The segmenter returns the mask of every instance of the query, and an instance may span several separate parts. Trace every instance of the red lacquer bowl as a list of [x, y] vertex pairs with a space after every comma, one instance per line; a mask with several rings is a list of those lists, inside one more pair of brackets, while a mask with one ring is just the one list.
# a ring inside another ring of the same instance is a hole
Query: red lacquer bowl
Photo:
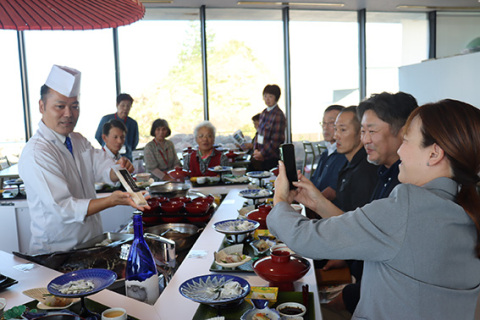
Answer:
[[175, 197], [170, 199], [171, 203], [173, 201], [179, 201], [185, 203], [187, 203], [191, 201], [191, 198], [189, 197], [183, 196], [179, 196], [181, 197]]
[[211, 214], [207, 214], [205, 215], [201, 215], [197, 217], [195, 216], [187, 216], [186, 218], [188, 221], [192, 223], [205, 222], [211, 217]]
[[256, 221], [260, 223], [259, 229], [268, 229], [266, 222], [267, 216], [270, 211], [271, 211], [272, 207], [269, 205], [262, 205], [256, 210], [254, 210], [246, 214], [246, 216], [248, 219]]
[[178, 213], [184, 206], [184, 202], [180, 201], [171, 201], [167, 202], [164, 202], [160, 204], [161, 209], [165, 212], [168, 213]]
[[184, 170], [180, 167], [176, 167], [176, 168], [167, 172], [167, 174], [173, 178], [176, 181], [182, 182], [186, 180], [184, 179], [187, 179], [189, 175], [188, 171]]
[[291, 253], [286, 251], [274, 250], [271, 255], [256, 261], [253, 265], [253, 268], [256, 274], [263, 279], [269, 281], [269, 287], [278, 287], [280, 291], [294, 291], [293, 282], [302, 278], [310, 269], [310, 263], [305, 259], [298, 256], [291, 255]]
[[190, 202], [185, 204], [185, 209], [188, 213], [195, 214], [203, 214], [207, 212], [210, 207], [210, 204], [206, 202]]

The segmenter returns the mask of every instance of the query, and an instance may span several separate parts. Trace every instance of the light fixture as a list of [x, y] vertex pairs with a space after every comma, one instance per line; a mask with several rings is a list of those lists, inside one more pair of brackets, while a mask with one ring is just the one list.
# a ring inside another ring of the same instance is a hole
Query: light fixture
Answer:
[[264, 1], [239, 1], [238, 0], [237, 5], [256, 5], [277, 6], [311, 6], [332, 7], [342, 7], [346, 4], [342, 3], [324, 3], [314, 2], [316, 3], [310, 2], [286, 2]]
[[395, 8], [400, 9], [407, 9], [422, 10], [426, 10], [447, 11], [453, 11], [451, 10], [458, 11], [480, 11], [480, 7], [464, 7], [444, 6], [428, 6], [408, 5], [399, 5]]

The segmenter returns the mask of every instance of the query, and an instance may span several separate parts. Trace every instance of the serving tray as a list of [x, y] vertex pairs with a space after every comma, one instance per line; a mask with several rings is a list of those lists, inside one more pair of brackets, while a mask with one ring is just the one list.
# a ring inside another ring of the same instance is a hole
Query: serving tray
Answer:
[[[200, 304], [192, 320], [200, 320], [209, 319], [218, 316], [223, 316], [227, 319], [239, 319], [244, 313], [253, 308], [253, 306], [244, 300], [241, 304], [236, 307], [225, 309], [220, 309], [209, 306], [208, 305]], [[286, 302], [295, 302], [303, 304], [302, 292], [278, 292], [277, 302], [270, 309], [275, 309], [279, 304]], [[312, 292], [309, 292], [309, 305], [306, 313], [303, 317], [304, 320], [315, 320], [315, 307], [314, 296]]]

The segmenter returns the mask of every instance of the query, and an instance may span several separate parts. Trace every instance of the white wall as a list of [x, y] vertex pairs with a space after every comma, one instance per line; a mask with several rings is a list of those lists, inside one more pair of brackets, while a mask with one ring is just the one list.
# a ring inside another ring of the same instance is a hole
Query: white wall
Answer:
[[463, 101], [480, 108], [480, 52], [434, 60], [430, 60], [417, 64], [405, 66], [399, 68], [399, 90], [412, 94], [417, 100], [420, 105], [430, 102], [434, 102], [442, 99], [449, 98]]

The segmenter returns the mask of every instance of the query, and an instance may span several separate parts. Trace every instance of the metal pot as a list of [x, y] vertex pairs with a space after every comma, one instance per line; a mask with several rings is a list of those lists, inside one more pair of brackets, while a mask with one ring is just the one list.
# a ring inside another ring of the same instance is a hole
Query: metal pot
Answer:
[[179, 252], [191, 248], [199, 235], [203, 229], [196, 226], [192, 224], [184, 223], [167, 223], [145, 228], [144, 232], [159, 235], [162, 237], [173, 240], [175, 243], [175, 248], [177, 252]]
[[159, 195], [171, 198], [172, 197], [186, 196], [187, 193], [189, 189], [190, 188], [188, 184], [171, 182], [170, 182], [158, 185], [154, 185], [147, 188], [148, 192], [151, 194]]

